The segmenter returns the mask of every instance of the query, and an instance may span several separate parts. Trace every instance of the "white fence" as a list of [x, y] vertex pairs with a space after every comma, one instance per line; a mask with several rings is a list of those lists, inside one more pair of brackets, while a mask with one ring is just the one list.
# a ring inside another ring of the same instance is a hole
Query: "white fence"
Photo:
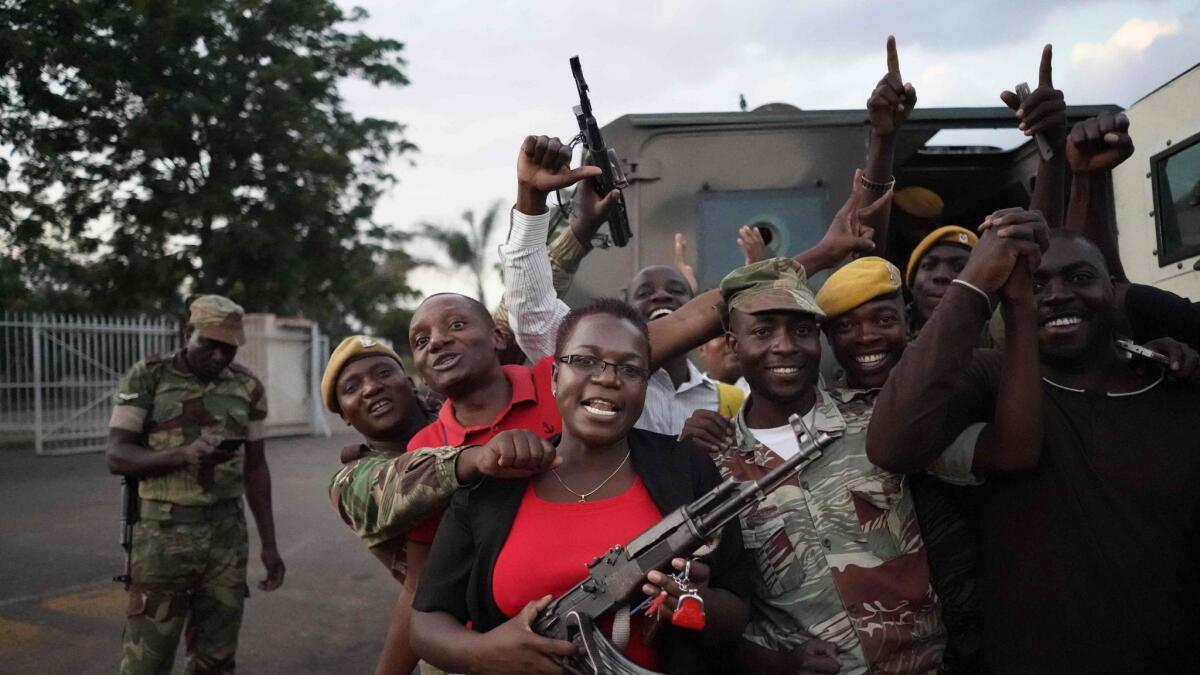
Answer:
[[[112, 395], [123, 374], [139, 360], [153, 354], [169, 354], [180, 346], [180, 331], [176, 320], [169, 318], [136, 318], [47, 314], [4, 314], [0, 314], [0, 445], [33, 446], [40, 456], [103, 450], [106, 441]], [[238, 355], [265, 382], [271, 414], [266, 425], [268, 435], [329, 434], [319, 397], [319, 377], [328, 354], [328, 341], [308, 321], [276, 321], [274, 317], [254, 323], [248, 318], [247, 344]]]

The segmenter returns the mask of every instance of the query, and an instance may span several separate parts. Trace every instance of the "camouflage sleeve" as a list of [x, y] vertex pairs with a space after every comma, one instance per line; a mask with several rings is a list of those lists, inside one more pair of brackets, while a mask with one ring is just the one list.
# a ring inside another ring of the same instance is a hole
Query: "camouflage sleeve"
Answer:
[[[549, 247], [549, 258], [552, 271], [552, 282], [556, 295], [561, 298], [570, 287], [582, 260], [591, 251], [591, 244], [580, 242], [569, 225], [563, 225]], [[512, 336], [507, 303], [503, 298], [492, 316], [496, 324], [506, 335]]]
[[956, 485], [979, 485], [983, 483], [972, 471], [975, 453], [975, 447], [982, 432], [988, 425], [984, 423], [973, 423], [964, 429], [935, 461], [928, 466], [927, 471], [943, 481]]
[[264, 385], [255, 377], [254, 384], [250, 397], [249, 423], [247, 429], [247, 440], [252, 441], [262, 439], [264, 435], [264, 421], [268, 414], [268, 410]]
[[333, 505], [347, 525], [370, 546], [403, 535], [446, 507], [459, 484], [455, 469], [456, 460], [462, 449], [457, 447], [422, 448], [399, 455], [372, 454], [343, 466], [335, 475], [330, 486], [330, 497]]
[[123, 376], [113, 397], [113, 409], [109, 424], [110, 428], [139, 433], [143, 431], [145, 420], [153, 406], [154, 396], [154, 378], [146, 361], [139, 361]]

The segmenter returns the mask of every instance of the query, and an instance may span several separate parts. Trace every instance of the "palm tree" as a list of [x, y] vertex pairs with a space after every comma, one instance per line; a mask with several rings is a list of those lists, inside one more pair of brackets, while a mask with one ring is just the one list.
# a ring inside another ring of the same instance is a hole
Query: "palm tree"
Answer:
[[435, 243], [444, 251], [450, 263], [440, 265], [443, 269], [454, 270], [466, 267], [476, 279], [478, 300], [486, 305], [483, 283], [483, 276], [489, 247], [502, 203], [498, 199], [485, 213], [477, 223], [474, 210], [466, 210], [461, 217], [463, 222], [453, 226], [448, 226], [425, 222], [421, 223], [418, 235]]

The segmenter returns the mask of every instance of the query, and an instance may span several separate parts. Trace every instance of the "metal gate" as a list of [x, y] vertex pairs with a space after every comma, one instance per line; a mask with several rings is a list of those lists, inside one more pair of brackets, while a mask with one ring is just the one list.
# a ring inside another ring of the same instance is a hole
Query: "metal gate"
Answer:
[[171, 318], [127, 318], [47, 314], [4, 314], [0, 315], [0, 444], [26, 444], [31, 440], [38, 455], [57, 455], [101, 450], [105, 447], [112, 395], [123, 374], [139, 360], [151, 354], [170, 353], [180, 344], [178, 321]]
[[[103, 450], [106, 444], [112, 396], [123, 374], [138, 361], [152, 354], [170, 354], [181, 346], [180, 326], [175, 318], [136, 318], [43, 314], [4, 314], [0, 314], [0, 446], [34, 447], [38, 455], [60, 455]], [[237, 361], [249, 367], [267, 388], [269, 412], [264, 429], [267, 436], [308, 434], [330, 436], [319, 394], [320, 377], [329, 354], [329, 341], [311, 321], [279, 319], [273, 315], [247, 315], [247, 343], [238, 353]]]

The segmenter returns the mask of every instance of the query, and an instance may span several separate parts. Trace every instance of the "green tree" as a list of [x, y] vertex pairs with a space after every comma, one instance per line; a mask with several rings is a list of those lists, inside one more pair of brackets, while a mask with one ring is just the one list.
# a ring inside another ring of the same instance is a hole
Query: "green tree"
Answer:
[[437, 244], [448, 260], [438, 266], [451, 271], [465, 267], [474, 277], [477, 287], [477, 298], [486, 305], [483, 281], [490, 246], [502, 202], [496, 201], [477, 222], [474, 210], [467, 210], [461, 215], [462, 221], [459, 225], [449, 226], [425, 222], [421, 223], [419, 233], [421, 237]]
[[402, 274], [416, 262], [403, 252], [404, 239], [372, 219], [377, 199], [394, 181], [390, 161], [414, 150], [396, 121], [355, 117], [345, 109], [338, 84], [351, 78], [379, 86], [406, 86], [401, 43], [345, 30], [366, 16], [360, 9], [345, 13], [331, 0], [9, 0], [0, 6], [0, 191], [0, 290], [24, 289], [0, 300], [11, 308], [151, 312], [178, 310], [189, 293], [216, 292], [233, 296], [249, 310], [306, 315], [333, 332], [379, 319], [412, 293]]

